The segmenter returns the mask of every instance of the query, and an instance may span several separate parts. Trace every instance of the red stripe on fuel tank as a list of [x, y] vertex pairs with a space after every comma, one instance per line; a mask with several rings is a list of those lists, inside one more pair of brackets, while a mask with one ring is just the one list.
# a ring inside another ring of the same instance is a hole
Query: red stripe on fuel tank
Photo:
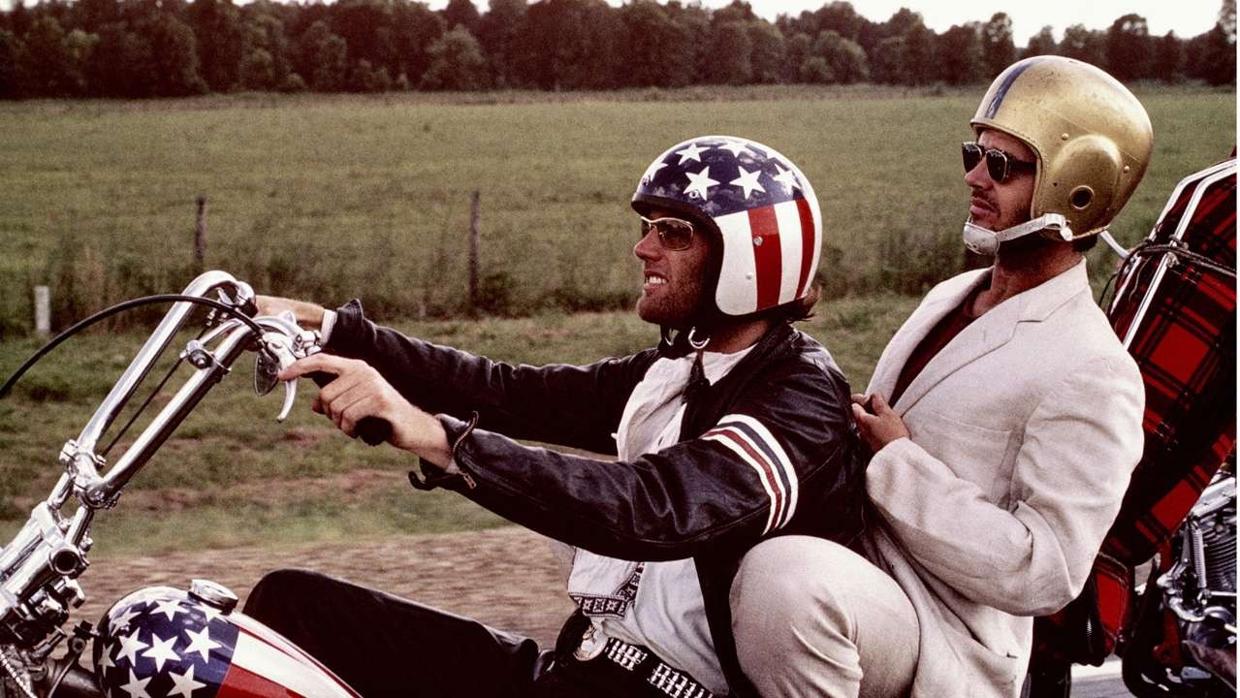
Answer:
[[295, 660], [311, 664], [328, 674], [334, 676], [330, 670], [315, 658], [303, 650], [294, 643], [260, 622], [243, 614], [232, 617], [233, 622], [239, 629], [248, 635], [282, 652]]
[[299, 694], [281, 685], [238, 666], [234, 664], [229, 669], [216, 694], [217, 698], [306, 698]]
[[809, 203], [804, 197], [796, 200], [800, 222], [802, 242], [801, 251], [801, 266], [797, 288], [796, 297], [801, 297], [809, 281], [810, 271], [817, 248], [813, 218]]
[[764, 309], [778, 305], [782, 273], [782, 257], [777, 219], [772, 206], [748, 210], [755, 260], [757, 295], [757, 309]]

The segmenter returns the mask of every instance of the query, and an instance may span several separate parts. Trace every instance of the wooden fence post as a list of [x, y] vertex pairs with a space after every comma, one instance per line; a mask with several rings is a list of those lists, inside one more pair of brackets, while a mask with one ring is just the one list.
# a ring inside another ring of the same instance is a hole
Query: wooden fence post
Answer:
[[479, 307], [480, 230], [480, 194], [479, 190], [473, 190], [471, 198], [471, 206], [468, 267], [470, 309], [472, 313], [477, 314]]
[[34, 286], [35, 320], [36, 333], [41, 337], [46, 337], [50, 335], [50, 290], [48, 286], [44, 285]]
[[206, 240], [207, 229], [206, 224], [206, 210], [207, 198], [203, 195], [199, 195], [196, 199], [197, 209], [194, 242], [194, 263], [196, 273], [202, 273], [205, 268]]

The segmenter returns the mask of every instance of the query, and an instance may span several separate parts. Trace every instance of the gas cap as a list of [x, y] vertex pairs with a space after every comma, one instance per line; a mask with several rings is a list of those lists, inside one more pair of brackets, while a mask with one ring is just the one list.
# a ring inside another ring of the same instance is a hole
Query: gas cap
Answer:
[[213, 581], [201, 579], [193, 579], [190, 584], [189, 595], [208, 605], [220, 610], [223, 614], [227, 614], [234, 610], [239, 599], [233, 592], [224, 586]]

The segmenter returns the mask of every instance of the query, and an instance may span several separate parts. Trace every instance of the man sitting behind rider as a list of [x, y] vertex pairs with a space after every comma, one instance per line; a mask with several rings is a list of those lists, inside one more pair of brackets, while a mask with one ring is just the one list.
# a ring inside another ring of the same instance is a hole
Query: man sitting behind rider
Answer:
[[[867, 495], [878, 515], [867, 519], [867, 560], [827, 541], [788, 537], [760, 544], [745, 558], [733, 588], [734, 626], [741, 666], [765, 696], [812, 695], [1016, 696], [1029, 659], [1033, 617], [1058, 610], [1079, 593], [1142, 451], [1142, 377], [1092, 298], [1082, 254], [1125, 204], [1145, 171], [1152, 147], [1151, 123], [1137, 99], [1118, 82], [1093, 66], [1062, 57], [1037, 57], [1012, 65], [994, 81], [971, 122], [977, 141], [963, 144], [965, 182], [973, 191], [964, 241], [978, 252], [996, 255], [994, 267], [950, 278], [932, 290], [884, 349], [866, 394], [855, 396], [855, 413], [863, 436], [875, 452], [866, 473]], [[795, 563], [802, 572], [795, 577], [778, 574]]]
[[[284, 633], [366, 695], [491, 696], [557, 691], [583, 695], [702, 695], [752, 692], [736, 663], [727, 593], [739, 560], [757, 541], [794, 532], [850, 544], [861, 527], [861, 445], [851, 425], [848, 385], [824, 347], [790, 326], [811, 308], [822, 233], [820, 209], [809, 182], [793, 163], [765, 145], [737, 138], [705, 137], [683, 142], [660, 155], [643, 175], [631, 202], [641, 219], [641, 235], [634, 249], [645, 274], [636, 312], [663, 331], [659, 347], [585, 366], [510, 366], [414, 339], [368, 322], [356, 300], [332, 314], [315, 305], [265, 298], [259, 304], [265, 314], [291, 307], [301, 324], [325, 324], [327, 352], [299, 362], [281, 378], [322, 370], [339, 376], [320, 392], [313, 405], [351, 436], [362, 417], [381, 416], [393, 425], [390, 444], [417, 454], [435, 473], [420, 485], [447, 487], [524, 526], [577, 548], [567, 590], [578, 606], [553, 654], [539, 651], [532, 641], [393, 597], [307, 572], [273, 572], [254, 589], [245, 610]], [[618, 455], [613, 462], [522, 446], [513, 437]]]

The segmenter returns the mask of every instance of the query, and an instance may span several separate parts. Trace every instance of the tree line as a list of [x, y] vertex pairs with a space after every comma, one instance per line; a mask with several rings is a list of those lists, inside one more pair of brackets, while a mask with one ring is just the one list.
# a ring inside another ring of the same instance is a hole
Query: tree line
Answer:
[[842, 0], [769, 23], [740, 0], [716, 10], [677, 1], [632, 0], [617, 8], [601, 0], [491, 0], [484, 14], [469, 0], [451, 0], [441, 12], [413, 0], [342, 0], [301, 4], [260, 0], [239, 6], [228, 0], [47, 0], [31, 7], [18, 0], [11, 10], [0, 13], [0, 97], [162, 97], [238, 91], [357, 92], [508, 89], [568, 90], [792, 83], [831, 84], [873, 83], [903, 85], [962, 84], [988, 80], [1019, 57], [1057, 53], [1100, 65], [1121, 80], [1200, 81], [1215, 85], [1235, 84], [1236, 0], [1223, 0], [1215, 27], [1197, 37], [1151, 36], [1146, 20], [1136, 13], [1117, 18], [1106, 31], [1071, 25], [1057, 42], [1049, 25], [1018, 49], [1013, 39], [1011, 19], [1004, 13], [935, 33], [914, 10], [901, 9], [884, 22], [870, 21]]

